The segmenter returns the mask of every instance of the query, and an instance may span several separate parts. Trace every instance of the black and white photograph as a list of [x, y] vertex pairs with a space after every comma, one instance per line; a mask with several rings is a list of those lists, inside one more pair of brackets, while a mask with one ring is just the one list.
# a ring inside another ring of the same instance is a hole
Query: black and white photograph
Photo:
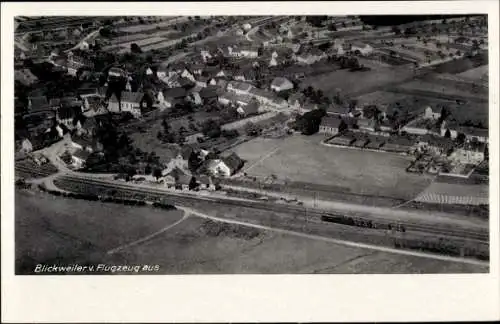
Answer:
[[63, 16], [15, 17], [15, 212], [16, 274], [276, 274], [465, 273], [488, 272], [489, 247], [488, 146], [488, 23], [486, 15], [315, 16]]
[[379, 7], [372, 13], [338, 11], [282, 13], [275, 9], [221, 13], [190, 9], [157, 11], [109, 10], [83, 12], [58, 10], [9, 16], [12, 26], [5, 50], [12, 48], [10, 63], [11, 116], [2, 108], [2, 162], [13, 159], [11, 175], [2, 172], [2, 197], [5, 177], [13, 179], [10, 196], [12, 217], [2, 209], [2, 228], [6, 217], [12, 221], [11, 270], [16, 280], [95, 280], [114, 277], [159, 280], [183, 277], [202, 281], [212, 275], [284, 275], [288, 277], [335, 278], [344, 275], [487, 275], [497, 270], [498, 250], [492, 250], [492, 217], [498, 218], [491, 185], [498, 189], [498, 165], [490, 164], [490, 152], [498, 164], [498, 120], [492, 120], [493, 108], [498, 119], [498, 101], [491, 101], [498, 74], [498, 57], [492, 62], [491, 50], [498, 51], [498, 30], [491, 34], [492, 16], [482, 11], [393, 11]]

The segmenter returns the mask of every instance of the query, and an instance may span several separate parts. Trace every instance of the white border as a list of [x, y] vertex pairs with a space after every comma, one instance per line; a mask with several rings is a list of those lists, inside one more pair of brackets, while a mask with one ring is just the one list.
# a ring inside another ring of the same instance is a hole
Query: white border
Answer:
[[[2, 3], [1, 114], [2, 161], [1, 166], [2, 200], [2, 321], [11, 322], [159, 322], [222, 322], [255, 321], [280, 322], [335, 321], [434, 321], [491, 320], [500, 319], [499, 271], [498, 170], [499, 161], [498, 104], [499, 11], [498, 0], [485, 1], [345, 2], [328, 2], [160, 3], [97, 3]], [[20, 15], [194, 15], [239, 14], [249, 15], [282, 14], [300, 15], [311, 14], [347, 15], [351, 14], [426, 14], [489, 13], [490, 114], [491, 248], [491, 261], [490, 274], [466, 275], [280, 275], [177, 276], [23, 277], [13, 275], [14, 264], [13, 157], [13, 16]]]

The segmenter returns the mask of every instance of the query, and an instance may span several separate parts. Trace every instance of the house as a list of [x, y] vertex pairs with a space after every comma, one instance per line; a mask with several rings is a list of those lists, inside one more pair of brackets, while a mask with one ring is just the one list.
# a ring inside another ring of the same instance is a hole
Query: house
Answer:
[[313, 48], [300, 54], [296, 54], [293, 56], [294, 58], [299, 64], [310, 65], [321, 60], [322, 59], [326, 57], [326, 56], [323, 52], [316, 48]]
[[15, 81], [17, 81], [21, 83], [26, 86], [29, 86], [37, 82], [38, 82], [38, 78], [28, 69], [22, 69], [20, 70], [15, 70]]
[[189, 69], [185, 68], [184, 69], [180, 75], [183, 78], [185, 78], [189, 80], [194, 83], [196, 82], [196, 80], [195, 76]]
[[91, 153], [94, 151], [94, 147], [93, 143], [91, 139], [87, 137], [76, 136], [72, 136], [71, 139], [71, 146], [79, 150], [81, 150], [86, 151]]
[[270, 87], [271, 89], [272, 90], [278, 92], [290, 90], [294, 88], [294, 86], [292, 82], [285, 78], [281, 77], [276, 77], [272, 82]]
[[250, 91], [249, 95], [258, 100], [260, 103], [265, 104], [274, 105], [274, 101], [277, 99], [277, 96], [272, 92], [257, 88], [251, 88]]
[[91, 153], [87, 151], [81, 150], [77, 150], [71, 154], [71, 164], [74, 168], [79, 169], [85, 167], [86, 162]]
[[204, 104], [212, 103], [217, 101], [218, 99], [218, 91], [219, 89], [215, 86], [208, 86], [200, 90], [200, 96]]
[[33, 151], [33, 146], [31, 142], [28, 138], [25, 138], [22, 140], [20, 152], [25, 153], [29, 153]]
[[167, 68], [162, 66], [158, 68], [156, 73], [158, 78], [158, 79], [162, 80], [167, 78], [169, 72]]
[[114, 93], [109, 100], [107, 109], [111, 112], [130, 112], [135, 118], [139, 118], [142, 114], [141, 108], [143, 101], [144, 93], [140, 92], [136, 92], [122, 91], [120, 100], [119, 101]]
[[472, 164], [477, 165], [481, 163], [485, 158], [485, 152], [487, 144], [479, 142], [468, 142], [460, 147], [456, 148], [452, 154], [450, 155], [450, 159], [456, 160], [460, 163], [465, 164]]
[[210, 77], [201, 75], [196, 77], [196, 81], [195, 82], [197, 86], [203, 87], [207, 87]]
[[209, 50], [203, 49], [205, 50], [201, 50], [200, 53], [201, 56], [203, 61], [206, 63], [208, 60], [213, 58], [213, 56], [210, 52]]
[[56, 118], [57, 122], [62, 124], [68, 128], [70, 130], [76, 127], [76, 119], [82, 115], [82, 107], [79, 105], [61, 105], [61, 107], [57, 110], [56, 114]]
[[399, 153], [407, 153], [411, 152], [414, 147], [415, 143], [415, 141], [405, 137], [389, 137], [385, 143], [382, 147], [382, 150], [390, 152]]
[[426, 149], [436, 155], [441, 155], [448, 156], [454, 148], [455, 144], [450, 138], [441, 137], [429, 134], [421, 136], [417, 144], [420, 148]]
[[124, 70], [118, 67], [111, 67], [108, 71], [108, 81], [112, 81], [118, 79], [127, 79], [127, 72]]
[[356, 54], [361, 54], [359, 55], [367, 56], [373, 53], [373, 47], [368, 44], [357, 42], [353, 42], [351, 45], [351, 46], [350, 50]]
[[231, 92], [223, 92], [218, 98], [219, 103], [223, 104], [224, 105], [234, 104], [238, 106], [245, 106], [252, 102], [252, 97], [248, 95], [242, 95]]
[[424, 119], [438, 120], [440, 118], [441, 114], [439, 113], [434, 113], [431, 107], [429, 106], [427, 106], [424, 111]]
[[256, 71], [252, 68], [247, 68], [249, 69], [241, 69], [238, 71], [234, 73], [233, 79], [237, 81], [249, 82], [253, 82], [256, 81], [257, 77]]
[[29, 112], [38, 112], [46, 110], [50, 110], [50, 106], [46, 96], [38, 96], [34, 97], [29, 97], [28, 100], [28, 106]]
[[255, 89], [253, 88], [255, 87], [250, 84], [242, 82], [236, 81], [230, 81], [227, 85], [227, 91], [233, 92], [239, 94], [244, 94], [242, 95], [249, 94], [250, 92], [250, 90]]
[[216, 176], [220, 176], [227, 177], [234, 175], [236, 172], [242, 168], [244, 164], [243, 160], [236, 155], [236, 153], [231, 153], [233, 154], [220, 158], [222, 159], [211, 160], [208, 166], [208, 171], [212, 174]]
[[327, 115], [322, 118], [319, 128], [319, 133], [329, 135], [337, 135], [339, 132], [339, 127], [342, 123], [342, 119], [338, 116], [333, 116]]
[[241, 116], [246, 117], [257, 114], [259, 111], [259, 103], [254, 99], [252, 99], [248, 104], [244, 105], [240, 105], [237, 109], [237, 111]]
[[200, 95], [200, 92], [198, 91], [190, 91], [187, 97], [187, 100], [193, 103], [194, 105], [199, 106], [203, 104], [203, 100]]
[[205, 70], [205, 65], [203, 64], [192, 64], [190, 67], [190, 71], [196, 76], [202, 75], [204, 68]]
[[216, 190], [216, 185], [212, 178], [212, 177], [206, 175], [202, 175], [198, 178], [198, 182], [200, 186], [200, 189], [212, 190]]
[[179, 104], [183, 102], [187, 95], [187, 90], [181, 87], [176, 87], [174, 88], [168, 88], [158, 93], [158, 98], [157, 98], [160, 104], [165, 106], [168, 108], [174, 107], [177, 104]]

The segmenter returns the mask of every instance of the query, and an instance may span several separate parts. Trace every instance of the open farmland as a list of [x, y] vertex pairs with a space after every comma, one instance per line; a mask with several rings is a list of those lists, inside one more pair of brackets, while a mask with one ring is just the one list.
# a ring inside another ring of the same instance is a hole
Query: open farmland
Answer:
[[128, 33], [138, 33], [153, 30], [158, 28], [162, 28], [171, 26], [176, 24], [181, 23], [188, 21], [188, 17], [179, 17], [175, 18], [165, 21], [157, 23], [151, 24], [144, 24], [128, 26], [119, 28], [118, 31]]
[[483, 80], [487, 82], [488, 80], [488, 73], [489, 65], [483, 65], [476, 68], [471, 69], [458, 74], [457, 75], [457, 76], [468, 79], [473, 80]]
[[[160, 266], [158, 274], [203, 274], [260, 273], [264, 274], [281, 273], [440, 273], [487, 272], [487, 267], [396, 254], [340, 245], [325, 241], [248, 227], [204, 220], [194, 216], [181, 221], [181, 211], [161, 211], [146, 207], [129, 207], [58, 198], [59, 205], [49, 204], [53, 197], [38, 193], [16, 192], [16, 209], [22, 211], [16, 214], [16, 274], [32, 273], [34, 266], [39, 263], [91, 264], [96, 263], [119, 264], [147, 264]], [[149, 235], [150, 239], [133, 245], [129, 244]], [[116, 252], [108, 254], [111, 249]]]
[[104, 262], [120, 262], [120, 259], [110, 258], [106, 255], [107, 251], [136, 240], [155, 232], [172, 224], [180, 219], [182, 215], [181, 211], [167, 211], [144, 207], [132, 208], [120, 205], [69, 199], [58, 197], [56, 204], [53, 196], [39, 193], [16, 191], [15, 198], [16, 217], [15, 221], [16, 249], [16, 273], [31, 273], [35, 265], [39, 263], [51, 264], [57, 262], [62, 264]]
[[405, 81], [413, 75], [411, 70], [406, 67], [382, 67], [376, 68], [369, 71], [361, 72], [351, 72], [346, 69], [338, 70], [333, 72], [306, 78], [301, 84], [301, 88], [305, 88], [311, 86], [316, 89], [320, 89], [325, 93], [333, 93], [336, 89], [340, 89], [343, 94], [358, 96], [366, 93], [373, 92], [389, 86], [398, 84]]
[[319, 143], [324, 137], [320, 135], [308, 136], [294, 136], [283, 139], [265, 139], [259, 138], [243, 144], [233, 149], [239, 155], [246, 160], [245, 172], [251, 176], [262, 177], [267, 177], [273, 174], [280, 180], [305, 182], [344, 188], [353, 193], [371, 195], [376, 195], [406, 199], [412, 199], [427, 186], [430, 180], [425, 177], [404, 172], [411, 158], [400, 155], [388, 153], [365, 151], [323, 146]]

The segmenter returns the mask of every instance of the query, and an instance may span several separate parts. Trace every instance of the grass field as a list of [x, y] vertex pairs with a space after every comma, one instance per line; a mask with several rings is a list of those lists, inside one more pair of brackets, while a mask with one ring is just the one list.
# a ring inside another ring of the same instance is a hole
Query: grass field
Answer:
[[367, 71], [350, 72], [348, 69], [340, 70], [307, 78], [305, 78], [301, 84], [301, 88], [305, 88], [311, 86], [316, 89], [321, 89], [325, 94], [332, 93], [338, 88], [345, 95], [355, 94], [359, 95], [379, 90], [386, 85], [395, 84], [405, 80], [412, 75], [411, 69], [403, 66], [401, 67], [380, 67]]
[[429, 179], [423, 176], [407, 173], [405, 169], [410, 161], [409, 157], [388, 153], [353, 150], [346, 148], [326, 147], [319, 143], [325, 137], [321, 135], [307, 136], [294, 136], [282, 139], [266, 139], [258, 138], [232, 149], [246, 161], [245, 172], [252, 176], [265, 177], [274, 174], [280, 180], [305, 182], [349, 188], [352, 193], [380, 195], [405, 199], [412, 198], [427, 186]]
[[126, 265], [147, 264], [160, 266], [159, 274], [224, 274], [239, 273], [244, 274], [259, 273], [263, 274], [282, 273], [450, 273], [487, 272], [488, 268], [469, 265], [394, 254], [338, 245], [333, 243], [239, 226], [208, 223], [200, 218], [190, 217], [148, 241], [128, 247], [109, 256], [106, 251], [135, 240], [139, 237], [153, 233], [179, 220], [179, 212], [158, 211], [149, 208], [125, 207], [57, 198], [57, 204], [52, 196], [22, 192], [16, 192], [16, 274], [29, 274], [37, 263], [84, 264], [102, 263]]
[[16, 226], [15, 230], [16, 240], [16, 272], [31, 272], [32, 267], [38, 263], [53, 263], [70, 264], [76, 262], [102, 262], [106, 257], [105, 252], [109, 250], [138, 239], [154, 232], [179, 220], [182, 215], [182, 211], [164, 211], [146, 207], [132, 208], [125, 206], [69, 199], [37, 193], [23, 192], [16, 192], [15, 196]]

